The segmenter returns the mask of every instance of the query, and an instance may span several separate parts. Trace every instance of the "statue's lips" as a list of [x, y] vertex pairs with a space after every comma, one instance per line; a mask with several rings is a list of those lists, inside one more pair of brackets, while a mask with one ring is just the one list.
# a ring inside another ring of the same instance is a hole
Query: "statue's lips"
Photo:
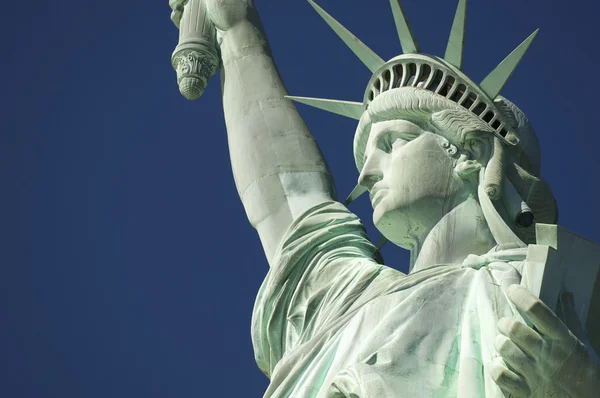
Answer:
[[372, 207], [374, 208], [381, 202], [384, 197], [387, 190], [388, 189], [377, 189], [372, 191], [371, 198]]

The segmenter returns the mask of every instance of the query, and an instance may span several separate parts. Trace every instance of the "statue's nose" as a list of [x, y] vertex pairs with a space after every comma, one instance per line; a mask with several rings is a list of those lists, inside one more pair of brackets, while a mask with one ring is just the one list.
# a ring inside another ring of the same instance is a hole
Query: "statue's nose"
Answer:
[[371, 190], [375, 183], [380, 182], [383, 178], [383, 174], [381, 164], [383, 160], [375, 154], [371, 155], [373, 156], [368, 157], [359, 176], [358, 184], [370, 190]]

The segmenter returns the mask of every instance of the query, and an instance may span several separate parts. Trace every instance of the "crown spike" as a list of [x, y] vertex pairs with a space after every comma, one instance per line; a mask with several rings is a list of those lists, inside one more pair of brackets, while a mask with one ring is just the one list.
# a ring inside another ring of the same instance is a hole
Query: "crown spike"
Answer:
[[284, 96], [288, 99], [332, 113], [340, 115], [357, 120], [360, 120], [362, 114], [365, 109], [363, 103], [347, 101], [327, 99], [290, 96]]
[[379, 69], [386, 62], [370, 49], [354, 35], [320, 7], [313, 0], [307, 0], [310, 4], [325, 21], [344, 42], [365, 65], [373, 72]]
[[391, 7], [402, 49], [403, 54], [416, 53], [420, 53], [419, 48], [408, 22], [401, 5], [400, 0], [390, 0]]
[[501, 62], [480, 84], [481, 89], [492, 99], [496, 98], [510, 77], [535, 38], [539, 31], [539, 29], [537, 29], [526, 39]]
[[465, 34], [466, 12], [466, 0], [459, 0], [451, 31], [444, 58], [448, 62], [459, 69], [462, 69], [463, 59], [463, 54]]
[[365, 193], [367, 192], [367, 188], [364, 187], [360, 185], [356, 185], [356, 186], [348, 196], [343, 203], [346, 207], [347, 206], [354, 201], [359, 197]]

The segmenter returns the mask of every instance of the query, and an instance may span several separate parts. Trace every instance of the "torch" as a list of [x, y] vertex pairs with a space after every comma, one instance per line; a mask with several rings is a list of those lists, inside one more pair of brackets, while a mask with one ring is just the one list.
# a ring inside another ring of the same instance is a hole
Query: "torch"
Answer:
[[170, 0], [169, 4], [172, 9], [171, 19], [179, 29], [179, 42], [172, 55], [171, 63], [177, 74], [177, 80], [180, 92], [187, 100], [195, 100], [201, 96], [209, 79], [216, 71], [219, 63], [218, 58], [216, 39], [216, 30], [206, 11], [205, 0]]

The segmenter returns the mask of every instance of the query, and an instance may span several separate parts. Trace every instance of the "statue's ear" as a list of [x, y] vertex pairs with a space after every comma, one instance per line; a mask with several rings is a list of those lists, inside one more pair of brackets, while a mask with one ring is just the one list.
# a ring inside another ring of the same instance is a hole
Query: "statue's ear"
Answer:
[[476, 174], [482, 167], [482, 165], [486, 164], [491, 154], [491, 144], [489, 140], [479, 138], [479, 136], [466, 141], [461, 152], [462, 152], [456, 164], [455, 169], [456, 172], [461, 179], [467, 179]]
[[461, 179], [465, 180], [476, 174], [482, 167], [481, 163], [477, 160], [471, 159], [465, 154], [461, 154], [456, 164], [455, 169], [456, 173]]
[[472, 137], [466, 141], [464, 147], [466, 151], [470, 153], [471, 157], [470, 158], [478, 161], [482, 165], [486, 165], [492, 155], [493, 149], [493, 137], [483, 137], [480, 135]]

